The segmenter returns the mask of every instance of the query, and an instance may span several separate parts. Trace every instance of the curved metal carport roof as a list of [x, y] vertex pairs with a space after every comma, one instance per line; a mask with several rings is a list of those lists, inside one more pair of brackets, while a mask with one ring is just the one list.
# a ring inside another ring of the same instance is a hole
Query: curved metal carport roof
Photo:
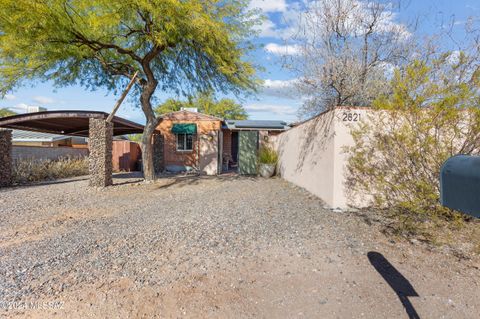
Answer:
[[[94, 111], [68, 111], [50, 111], [22, 114], [0, 118], [0, 128], [16, 129], [40, 132], [75, 136], [88, 137], [89, 133], [89, 118], [106, 119], [109, 114], [104, 112]], [[139, 133], [143, 133], [144, 126], [120, 117], [114, 116], [112, 121], [113, 125], [113, 135], [119, 135]]]

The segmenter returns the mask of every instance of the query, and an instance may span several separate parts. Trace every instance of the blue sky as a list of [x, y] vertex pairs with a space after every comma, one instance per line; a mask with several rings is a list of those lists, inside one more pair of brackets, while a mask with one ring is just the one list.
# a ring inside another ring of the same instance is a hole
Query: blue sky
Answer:
[[[301, 97], [293, 95], [292, 81], [295, 76], [282, 68], [279, 54], [285, 53], [285, 41], [294, 29], [298, 14], [305, 5], [305, 1], [279, 0], [253, 0], [251, 6], [255, 8], [259, 8], [268, 19], [259, 28], [260, 35], [256, 42], [260, 47], [253, 53], [252, 59], [258, 64], [263, 66], [264, 70], [258, 74], [265, 80], [265, 89], [255, 96], [242, 101], [251, 119], [279, 119], [289, 121], [296, 121], [296, 112], [302, 102]], [[109, 112], [119, 97], [104, 90], [89, 91], [79, 86], [56, 89], [52, 87], [51, 83], [39, 83], [35, 82], [8, 94], [4, 99], [0, 100], [0, 108], [6, 107], [19, 112], [27, 105], [35, 105], [45, 107], [50, 110], [99, 110]], [[456, 39], [462, 40], [463, 34], [463, 26], [469, 17], [480, 17], [480, 0], [411, 0], [403, 2], [399, 10], [395, 11], [395, 23], [402, 23], [407, 24], [418, 17], [420, 22], [418, 33], [423, 34], [430, 34], [437, 33], [453, 19], [455, 20], [453, 31]], [[134, 101], [126, 100], [119, 111], [118, 115], [140, 123], [146, 122], [143, 114]], [[160, 100], [176, 96], [163, 93], [158, 95]], [[445, 39], [444, 44], [448, 49], [453, 49], [451, 40]]]

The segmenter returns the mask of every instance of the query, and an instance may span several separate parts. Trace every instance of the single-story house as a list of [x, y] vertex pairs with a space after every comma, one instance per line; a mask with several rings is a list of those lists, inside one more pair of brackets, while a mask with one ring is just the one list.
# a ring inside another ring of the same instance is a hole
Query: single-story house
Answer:
[[54, 134], [20, 130], [12, 130], [12, 145], [23, 146], [51, 147], [63, 147], [84, 148], [88, 148], [87, 138], [83, 137], [61, 135], [59, 134]]
[[168, 171], [172, 172], [196, 170], [208, 175], [214, 175], [229, 171], [237, 171], [242, 174], [249, 175], [256, 174], [256, 158], [259, 147], [265, 143], [271, 143], [276, 136], [289, 128], [285, 122], [279, 121], [231, 120], [226, 120], [191, 110], [183, 110], [162, 115], [162, 120], [156, 129], [163, 137], [164, 144], [163, 155], [163, 167]]

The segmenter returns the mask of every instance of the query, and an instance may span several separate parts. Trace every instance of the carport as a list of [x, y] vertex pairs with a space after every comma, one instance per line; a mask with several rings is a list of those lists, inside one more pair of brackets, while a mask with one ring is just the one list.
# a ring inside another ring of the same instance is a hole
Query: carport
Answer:
[[92, 111], [47, 111], [43, 112], [21, 114], [8, 117], [0, 118], [0, 186], [8, 186], [12, 184], [12, 160], [11, 156], [12, 144], [12, 133], [11, 129], [15, 129], [48, 133], [85, 137], [89, 137], [89, 152], [90, 186], [99, 187], [104, 187], [112, 184], [112, 136], [129, 134], [142, 133], [144, 128], [143, 125], [138, 124], [120, 117], [114, 116], [111, 121], [107, 121], [109, 114], [104, 112]]

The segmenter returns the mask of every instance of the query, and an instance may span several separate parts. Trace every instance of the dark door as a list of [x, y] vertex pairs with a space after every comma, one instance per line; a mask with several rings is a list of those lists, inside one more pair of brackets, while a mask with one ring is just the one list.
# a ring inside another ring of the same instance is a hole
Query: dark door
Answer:
[[254, 131], [241, 131], [239, 134], [239, 173], [243, 175], [257, 175], [257, 150], [258, 136], [258, 132]]
[[238, 163], [238, 155], [239, 137], [238, 132], [234, 131], [231, 136], [231, 150], [232, 160], [236, 163]]

